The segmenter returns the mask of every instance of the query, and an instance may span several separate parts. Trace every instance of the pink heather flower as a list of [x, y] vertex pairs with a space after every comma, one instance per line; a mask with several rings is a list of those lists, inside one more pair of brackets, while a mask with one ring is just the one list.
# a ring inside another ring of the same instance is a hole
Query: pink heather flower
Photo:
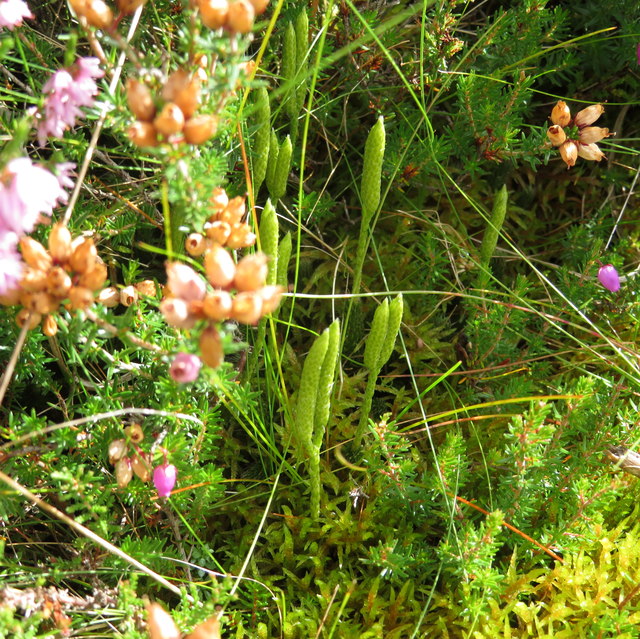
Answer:
[[0, 295], [5, 295], [9, 292], [17, 288], [22, 274], [23, 264], [21, 257], [17, 250], [18, 236], [12, 232], [0, 232]]
[[11, 29], [22, 24], [23, 18], [34, 18], [24, 0], [2, 0], [0, 3], [0, 27], [6, 27]]
[[156, 467], [153, 473], [153, 481], [158, 493], [159, 497], [168, 497], [176, 483], [176, 470], [175, 466], [166, 463]]
[[68, 196], [55, 176], [42, 166], [33, 163], [30, 159], [25, 157], [12, 160], [8, 163], [3, 174], [0, 178], [0, 232], [12, 231], [20, 235], [31, 232], [37, 223], [40, 214], [50, 215], [58, 202], [67, 202]]
[[76, 166], [75, 163], [69, 162], [57, 163], [55, 167], [56, 174], [59, 184], [62, 188], [72, 189], [75, 183], [72, 178], [72, 174]]
[[98, 91], [94, 78], [102, 77], [104, 73], [99, 67], [99, 62], [97, 58], [79, 58], [75, 66], [71, 71], [64, 69], [56, 71], [43, 87], [43, 93], [47, 94], [42, 112], [38, 113], [38, 139], [41, 146], [45, 144], [47, 136], [62, 137], [65, 130], [75, 125], [76, 119], [84, 116], [79, 107], [93, 106], [94, 98]]
[[620, 282], [618, 274], [615, 268], [610, 264], [601, 266], [598, 272], [598, 278], [601, 284], [608, 290], [612, 292], [617, 292], [620, 288]]
[[174, 359], [169, 370], [170, 375], [173, 380], [179, 383], [187, 383], [195, 381], [199, 374], [200, 369], [202, 365], [200, 358], [195, 355], [186, 353], [179, 353]]

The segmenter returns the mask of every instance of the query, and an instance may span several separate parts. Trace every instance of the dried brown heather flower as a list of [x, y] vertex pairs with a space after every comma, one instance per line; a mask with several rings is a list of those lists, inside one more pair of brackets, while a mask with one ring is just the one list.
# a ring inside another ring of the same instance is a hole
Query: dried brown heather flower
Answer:
[[253, 26], [255, 15], [255, 11], [253, 5], [247, 0], [237, 0], [229, 4], [226, 24], [225, 28], [232, 32], [244, 34], [250, 32]]
[[[552, 145], [559, 148], [560, 155], [569, 168], [573, 167], [578, 157], [592, 161], [599, 161], [606, 157], [595, 143], [611, 135], [608, 128], [589, 126], [597, 120], [604, 111], [604, 107], [600, 104], [592, 105], [578, 112], [572, 121], [569, 108], [564, 101], [558, 101], [551, 112], [551, 120], [553, 124], [547, 131], [547, 135]], [[564, 129], [569, 126], [569, 130]]]
[[205, 223], [205, 230], [207, 237], [214, 242], [223, 246], [225, 245], [231, 233], [232, 228], [229, 223], [218, 220]]
[[266, 9], [269, 3], [269, 0], [249, 0], [253, 7], [256, 15], [262, 14]]
[[246, 213], [246, 208], [245, 197], [237, 196], [229, 200], [223, 211], [222, 210], [216, 218], [232, 225], [241, 223]]
[[18, 326], [22, 328], [22, 327], [27, 321], [28, 323], [29, 330], [31, 330], [38, 326], [42, 318], [42, 316], [38, 313], [30, 311], [26, 308], [22, 308], [17, 314], [15, 320]]
[[571, 117], [570, 110], [568, 106], [565, 101], [559, 100], [552, 110], [551, 119], [554, 125], [558, 125], [564, 127], [568, 125], [571, 121]]
[[115, 287], [111, 286], [104, 289], [99, 293], [96, 299], [99, 303], [108, 308], [116, 307], [120, 302], [120, 294], [119, 290]]
[[622, 470], [637, 477], [640, 477], [640, 455], [636, 452], [624, 446], [610, 446], [608, 450], [604, 452], [610, 460], [616, 464], [620, 470]]
[[101, 262], [96, 262], [93, 269], [81, 274], [78, 283], [81, 286], [88, 288], [93, 291], [101, 288], [105, 284], [108, 274], [106, 265]]
[[165, 104], [161, 111], [156, 117], [153, 122], [155, 129], [161, 134], [167, 137], [180, 132], [184, 128], [185, 118], [183, 113], [181, 110], [176, 104], [170, 102]]
[[185, 639], [220, 639], [220, 623], [217, 615], [214, 615], [196, 626], [193, 630]]
[[218, 120], [215, 116], [207, 114], [192, 116], [185, 124], [183, 132], [185, 140], [188, 144], [201, 145], [214, 136], [217, 130]]
[[559, 147], [559, 151], [563, 161], [567, 164], [567, 168], [574, 166], [578, 156], [578, 150], [576, 142], [573, 140], [567, 140]]
[[70, 0], [70, 4], [77, 15], [86, 18], [88, 25], [101, 29], [105, 29], [111, 25], [113, 21], [113, 13], [107, 4], [101, 0]]
[[127, 450], [127, 444], [125, 439], [115, 439], [110, 442], [108, 449], [109, 462], [113, 465], [122, 458], [125, 454]]
[[181, 634], [175, 623], [169, 613], [164, 610], [159, 604], [151, 603], [146, 606], [147, 616], [147, 629], [150, 639], [180, 639]]
[[49, 337], [53, 336], [57, 333], [58, 329], [57, 323], [55, 319], [52, 315], [48, 315], [43, 318], [42, 323], [42, 328], [43, 334]]
[[262, 253], [254, 253], [254, 254], [243, 257], [236, 266], [236, 271], [234, 279], [234, 287], [239, 291], [256, 291], [264, 285], [266, 280], [268, 270], [267, 261], [267, 256]]
[[52, 226], [48, 240], [49, 252], [52, 258], [57, 262], [64, 262], [68, 261], [72, 253], [72, 237], [70, 232], [66, 226], [62, 223], [58, 222]]
[[72, 270], [81, 273], [89, 271], [93, 268], [97, 258], [97, 250], [92, 239], [87, 237], [76, 246], [70, 258], [69, 263]]
[[121, 289], [120, 294], [120, 303], [128, 307], [132, 305], [137, 302], [138, 298], [138, 292], [132, 284]]
[[146, 2], [146, 0], [117, 0], [116, 4], [118, 8], [122, 14], [127, 15], [133, 14], [136, 10]]
[[230, 294], [226, 291], [221, 290], [217, 290], [212, 293], [208, 294], [205, 299], [203, 305], [203, 313], [210, 319], [214, 321], [222, 321], [228, 319], [230, 316], [233, 300]]
[[215, 211], [221, 211], [229, 204], [229, 199], [224, 189], [220, 187], [217, 187], [213, 189], [210, 201]]
[[279, 286], [265, 286], [268, 271], [266, 255], [259, 252], [244, 257], [236, 264], [229, 250], [254, 244], [256, 238], [247, 223], [242, 221], [246, 214], [245, 198], [239, 197], [229, 199], [224, 189], [215, 189], [210, 199], [214, 212], [205, 225], [205, 236], [196, 232], [187, 237], [186, 248], [193, 256], [204, 255], [204, 267], [208, 283], [214, 290], [210, 291], [203, 279], [193, 269], [179, 262], [167, 262], [167, 297], [160, 303], [160, 310], [168, 323], [178, 328], [193, 328], [199, 320], [208, 323], [200, 335], [200, 356], [203, 362], [211, 367], [219, 366], [223, 360], [222, 341], [216, 323], [228, 320], [254, 325], [266, 314], [276, 309], [279, 303], [284, 289]]
[[276, 310], [280, 303], [284, 289], [282, 286], [269, 285], [263, 287], [257, 291], [262, 298], [263, 302], [262, 307], [262, 314], [265, 315], [271, 313]]
[[235, 265], [231, 256], [221, 245], [214, 245], [205, 252], [204, 264], [207, 277], [212, 286], [219, 288], [225, 288], [231, 284], [235, 275]]
[[559, 146], [565, 142], [567, 138], [566, 134], [563, 128], [559, 125], [554, 125], [548, 128], [547, 135], [550, 141], [553, 146]]
[[139, 294], [140, 295], [150, 297], [156, 297], [158, 292], [156, 284], [153, 280], [144, 280], [134, 284], [134, 287]]
[[232, 307], [231, 318], [239, 322], [252, 325], [257, 323], [263, 314], [262, 312], [263, 300], [259, 293], [253, 292], [240, 292], [234, 297]]
[[225, 358], [219, 333], [215, 327], [210, 325], [202, 333], [199, 340], [200, 354], [201, 358], [204, 363], [212, 368], [216, 368], [220, 366]]
[[142, 442], [144, 438], [144, 434], [141, 425], [136, 423], [134, 423], [124, 429], [125, 434], [131, 439], [131, 441], [137, 444]]
[[119, 488], [123, 488], [126, 487], [133, 477], [133, 470], [131, 464], [131, 460], [124, 457], [115, 463], [115, 474], [117, 482]]
[[[15, 320], [21, 325], [28, 320], [29, 328], [35, 328], [44, 315], [42, 329], [45, 335], [54, 336], [58, 329], [56, 319], [53, 315], [61, 305], [70, 310], [83, 310], [94, 302], [94, 291], [103, 287], [107, 277], [107, 268], [97, 255], [97, 250], [92, 239], [81, 236], [73, 239], [67, 227], [61, 223], [55, 223], [51, 229], [47, 249], [40, 243], [27, 236], [22, 238], [20, 245], [26, 265], [17, 289], [11, 294], [0, 298], [0, 304], [9, 305], [19, 304], [23, 306]], [[104, 298], [109, 301], [109, 296], [105, 293]]]
[[228, 238], [226, 245], [231, 249], [237, 249], [246, 248], [253, 245], [256, 240], [256, 236], [250, 229], [249, 225], [245, 223], [234, 225]]
[[132, 112], [139, 121], [148, 123], [153, 121], [156, 113], [156, 108], [150, 90], [146, 85], [134, 78], [129, 78], [126, 83], [127, 99], [128, 105]]
[[47, 291], [52, 295], [62, 298], [66, 297], [72, 285], [72, 280], [68, 273], [61, 266], [56, 266], [49, 270], [47, 278]]
[[201, 89], [202, 81], [198, 75], [188, 75], [183, 85], [176, 88], [175, 94], [171, 101], [177, 105], [181, 110], [186, 120], [192, 118], [200, 105], [201, 101]]
[[89, 307], [93, 301], [93, 294], [90, 289], [80, 286], [72, 286], [68, 294], [70, 308], [74, 310], [83, 310]]
[[52, 265], [52, 258], [43, 245], [27, 235], [20, 239], [20, 247], [24, 261], [30, 266], [36, 270], [45, 271]]
[[229, 4], [227, 0], [198, 0], [198, 6], [203, 24], [211, 29], [217, 29], [221, 28], [226, 24], [229, 7]]
[[146, 483], [151, 479], [151, 465], [148, 456], [140, 450], [131, 459], [131, 464], [133, 472], [140, 478], [140, 480]]
[[127, 135], [132, 143], [140, 147], [153, 147], [158, 146], [159, 142], [158, 137], [158, 132], [152, 122], [147, 122], [137, 121], [132, 125], [130, 126], [127, 132]]
[[188, 253], [192, 256], [197, 257], [203, 254], [206, 248], [206, 243], [205, 239], [202, 234], [198, 233], [191, 233], [187, 238], [185, 242], [185, 248]]

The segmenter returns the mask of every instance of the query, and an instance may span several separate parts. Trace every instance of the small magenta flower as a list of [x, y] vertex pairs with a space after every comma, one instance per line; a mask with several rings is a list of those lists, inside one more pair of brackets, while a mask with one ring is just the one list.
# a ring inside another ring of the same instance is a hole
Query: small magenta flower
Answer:
[[34, 18], [24, 0], [2, 0], [0, 3], [0, 27], [6, 27], [10, 29], [21, 25], [24, 18]]
[[165, 463], [155, 468], [153, 474], [153, 479], [154, 485], [157, 490], [159, 496], [164, 498], [169, 496], [176, 482], [176, 477], [177, 473], [174, 465]]
[[195, 381], [197, 379], [202, 363], [199, 357], [193, 354], [183, 353], [182, 352], [176, 356], [171, 364], [169, 371], [171, 378], [178, 383], [187, 383]]
[[617, 292], [620, 288], [620, 283], [619, 276], [615, 268], [610, 264], [599, 267], [598, 278], [601, 284], [608, 290], [612, 292]]

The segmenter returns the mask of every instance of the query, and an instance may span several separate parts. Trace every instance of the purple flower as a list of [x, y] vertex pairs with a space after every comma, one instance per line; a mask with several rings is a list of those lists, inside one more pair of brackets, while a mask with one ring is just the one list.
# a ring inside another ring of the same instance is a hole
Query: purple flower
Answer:
[[103, 77], [104, 73], [99, 67], [99, 61], [95, 58], [79, 58], [75, 66], [71, 71], [64, 69], [56, 71], [43, 87], [43, 93], [47, 94], [42, 112], [39, 113], [38, 138], [40, 145], [44, 145], [48, 136], [62, 137], [66, 129], [74, 126], [77, 118], [84, 117], [80, 107], [92, 106], [94, 102], [94, 97], [99, 90], [93, 78]]
[[195, 381], [199, 374], [200, 369], [202, 365], [200, 358], [195, 355], [186, 353], [179, 353], [174, 359], [169, 370], [170, 375], [173, 380], [179, 383], [187, 383]]
[[615, 268], [610, 264], [599, 267], [598, 278], [601, 284], [608, 290], [612, 292], [617, 292], [620, 288], [620, 282], [618, 274]]
[[17, 289], [22, 273], [23, 263], [20, 255], [17, 250], [18, 236], [12, 232], [0, 232], [0, 295], [5, 295], [11, 291]]
[[159, 497], [168, 497], [170, 494], [176, 482], [176, 469], [173, 465], [165, 463], [165, 464], [155, 467], [153, 474], [153, 481], [158, 493]]
[[31, 18], [33, 17], [26, 3], [22, 0], [2, 0], [0, 3], [0, 27], [5, 27], [12, 29], [17, 26], [21, 25], [23, 18]]
[[0, 181], [0, 233], [10, 231], [20, 235], [31, 232], [37, 223], [40, 214], [50, 215], [58, 202], [67, 202], [68, 196], [55, 176], [45, 168], [35, 164], [28, 158], [17, 158], [8, 163]]

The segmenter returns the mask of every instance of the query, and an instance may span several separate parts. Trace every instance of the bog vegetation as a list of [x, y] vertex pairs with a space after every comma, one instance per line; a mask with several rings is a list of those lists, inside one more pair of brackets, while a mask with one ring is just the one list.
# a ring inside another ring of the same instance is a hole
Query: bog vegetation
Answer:
[[362, 639], [537, 637], [636, 637], [640, 614], [639, 399], [640, 229], [638, 225], [640, 10], [637, 2], [365, 0], [0, 0], [0, 332], [0, 638], [48, 637]]

